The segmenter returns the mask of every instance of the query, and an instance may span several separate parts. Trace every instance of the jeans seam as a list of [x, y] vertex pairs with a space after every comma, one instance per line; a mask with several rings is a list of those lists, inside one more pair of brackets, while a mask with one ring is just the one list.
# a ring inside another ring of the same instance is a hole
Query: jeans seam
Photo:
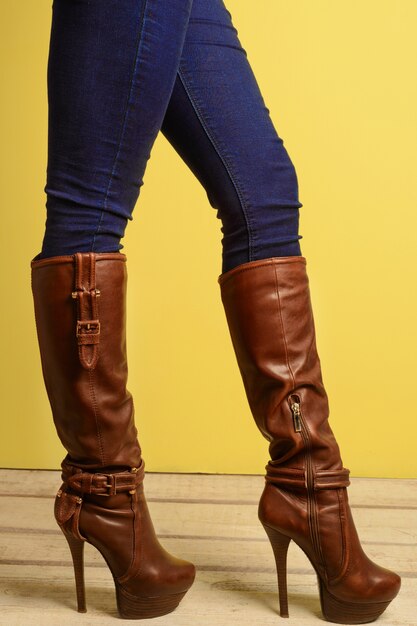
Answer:
[[187, 85], [185, 77], [179, 67], [178, 72], [178, 76], [200, 123], [202, 128], [224, 166], [226, 171], [238, 197], [245, 220], [248, 233], [248, 249], [249, 261], [251, 261], [253, 257], [253, 234], [251, 225], [248, 217], [246, 204], [238, 182], [233, 175], [229, 165], [225, 157], [221, 153], [220, 149], [216, 141], [210, 132], [205, 122], [204, 118]]
[[107, 208], [107, 202], [110, 189], [116, 170], [120, 153], [120, 150], [125, 133], [126, 123], [128, 115], [132, 92], [134, 79], [137, 71], [139, 58], [140, 58], [140, 51], [143, 41], [143, 37], [146, 12], [148, 5], [148, 0], [144, 0], [140, 16], [139, 29], [134, 62], [133, 69], [131, 74], [127, 100], [123, 116], [123, 121], [118, 143], [118, 145], [112, 169], [107, 186], [98, 223], [93, 238], [91, 250], [94, 251], [94, 247], [96, 242], [96, 238], [99, 233], [105, 211]]
[[227, 24], [225, 24], [217, 20], [201, 18], [190, 18], [188, 23], [205, 24], [215, 24], [216, 26], [220, 26], [220, 27], [229, 29], [235, 32], [237, 32], [236, 28], [234, 26]]

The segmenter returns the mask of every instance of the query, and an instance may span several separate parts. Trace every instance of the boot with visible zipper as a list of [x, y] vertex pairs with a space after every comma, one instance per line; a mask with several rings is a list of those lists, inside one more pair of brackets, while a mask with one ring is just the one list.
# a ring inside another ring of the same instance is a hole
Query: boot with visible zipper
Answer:
[[133, 619], [157, 617], [173, 611], [193, 582], [195, 575], [194, 565], [169, 554], [159, 543], [149, 514], [143, 489], [144, 465], [137, 437], [132, 396], [126, 388], [127, 372], [126, 338], [125, 334], [127, 273], [125, 255], [120, 253], [96, 253], [91, 252], [31, 260], [31, 272], [36, 324], [44, 379], [58, 436], [68, 453], [62, 462], [62, 484], [55, 498], [55, 517], [68, 542], [73, 559], [79, 613], [86, 611], [83, 568], [83, 549], [86, 541], [100, 551], [113, 574], [119, 617]]
[[219, 276], [221, 295], [233, 344], [252, 414], [260, 431], [269, 441], [270, 460], [266, 467], [266, 483], [259, 505], [259, 518], [270, 540], [276, 559], [281, 617], [288, 617], [286, 577], [286, 555], [291, 539], [305, 552], [317, 573], [323, 616], [329, 621], [344, 624], [359, 624], [374, 621], [399, 592], [401, 581], [397, 574], [372, 562], [363, 551], [352, 518], [346, 489], [349, 484], [349, 471], [343, 467], [338, 445], [328, 422], [329, 408], [318, 356], [305, 256], [271, 258], [242, 264]]

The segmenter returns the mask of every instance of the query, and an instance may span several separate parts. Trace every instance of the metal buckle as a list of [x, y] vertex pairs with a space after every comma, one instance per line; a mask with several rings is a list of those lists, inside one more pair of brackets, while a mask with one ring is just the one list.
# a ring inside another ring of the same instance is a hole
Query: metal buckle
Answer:
[[[80, 289], [72, 292], [71, 291], [71, 295], [73, 299], [77, 299], [80, 295], [81, 294], [86, 292], [85, 286]], [[96, 297], [100, 297], [101, 293], [101, 291], [95, 288], [90, 291], [90, 292], [93, 296], [93, 293]]]
[[107, 479], [107, 484], [103, 485], [100, 486], [108, 490], [108, 493], [99, 493], [95, 495], [103, 496], [108, 497], [106, 496], [116, 495], [116, 476], [113, 474], [103, 474]]
[[77, 323], [76, 336], [85, 335], [95, 335], [100, 333], [100, 324], [99, 320], [88, 320], [82, 321], [78, 320]]

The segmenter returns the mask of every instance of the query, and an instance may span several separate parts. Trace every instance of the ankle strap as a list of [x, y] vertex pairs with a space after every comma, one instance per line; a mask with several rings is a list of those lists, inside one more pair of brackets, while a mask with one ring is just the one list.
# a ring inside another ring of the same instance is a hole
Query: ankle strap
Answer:
[[[299, 469], [276, 467], [269, 462], [266, 468], [267, 472], [265, 478], [266, 481], [275, 485], [282, 487], [305, 489], [307, 488], [307, 478], [306, 471]], [[331, 489], [341, 488], [349, 486], [350, 482], [349, 478], [350, 470], [344, 468], [340, 470], [326, 470], [316, 471], [313, 476], [314, 490]]]
[[65, 485], [67, 487], [79, 495], [90, 494], [106, 496], [111, 496], [123, 492], [133, 492], [143, 480], [144, 476], [144, 462], [142, 458], [139, 468], [131, 468], [131, 472], [127, 471], [116, 473], [103, 473], [97, 472], [93, 473], [87, 472], [81, 469], [63, 462], [61, 478]]

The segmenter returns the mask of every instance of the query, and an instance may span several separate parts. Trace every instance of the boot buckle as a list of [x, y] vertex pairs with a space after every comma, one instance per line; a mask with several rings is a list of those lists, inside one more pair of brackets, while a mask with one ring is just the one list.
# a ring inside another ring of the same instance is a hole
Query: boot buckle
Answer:
[[107, 493], [99, 493], [95, 495], [105, 496], [105, 497], [109, 496], [116, 495], [117, 491], [116, 490], [116, 476], [113, 474], [107, 474], [103, 475], [107, 480], [106, 484], [102, 485], [101, 487], [107, 490]]
[[76, 335], [79, 337], [83, 335], [100, 335], [100, 324], [99, 320], [78, 320], [77, 323]]

